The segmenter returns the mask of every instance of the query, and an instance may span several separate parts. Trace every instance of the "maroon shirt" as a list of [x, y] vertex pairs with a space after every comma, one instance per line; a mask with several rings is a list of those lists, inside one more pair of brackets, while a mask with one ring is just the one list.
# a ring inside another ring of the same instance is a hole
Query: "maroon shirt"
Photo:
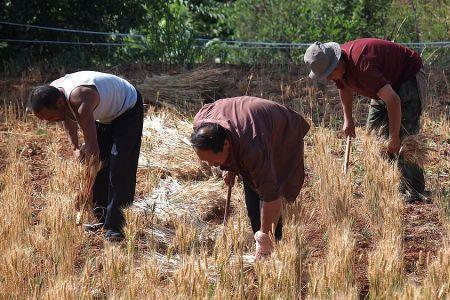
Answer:
[[377, 94], [380, 89], [387, 84], [390, 84], [394, 90], [397, 90], [403, 82], [412, 77], [419, 71], [422, 66], [422, 61], [418, 53], [399, 44], [384, 40], [372, 38], [365, 38], [348, 42], [341, 45], [342, 55], [346, 65], [345, 73], [343, 79], [335, 81], [338, 88], [342, 89], [346, 86], [357, 93], [375, 99], [379, 99]]
[[205, 105], [196, 115], [194, 119], [194, 127], [198, 127], [203, 123], [215, 123], [220, 125], [228, 131], [231, 144], [231, 150], [227, 162], [220, 168], [241, 174], [246, 181], [250, 183], [263, 201], [274, 201], [281, 195], [289, 201], [294, 201], [300, 191], [305, 177], [303, 153], [303, 138], [309, 129], [309, 124], [296, 112], [275, 102], [254, 97], [245, 96], [218, 100], [211, 104]]

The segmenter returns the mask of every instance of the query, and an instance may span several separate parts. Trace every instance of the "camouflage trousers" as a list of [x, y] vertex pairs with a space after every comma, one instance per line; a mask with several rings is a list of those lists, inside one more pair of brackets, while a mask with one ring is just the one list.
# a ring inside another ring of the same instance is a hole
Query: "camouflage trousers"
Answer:
[[[401, 100], [401, 106], [402, 116], [400, 134], [401, 139], [406, 136], [419, 133], [420, 127], [420, 117], [422, 110], [422, 106], [416, 78], [412, 78], [404, 82], [396, 92]], [[399, 190], [403, 193], [409, 192], [413, 196], [419, 194], [423, 194], [425, 187], [424, 170], [417, 165], [406, 162], [401, 155], [398, 158], [398, 166], [402, 176]], [[367, 124], [369, 130], [376, 130], [379, 134], [385, 138], [389, 138], [389, 124], [387, 108], [383, 101], [372, 99], [370, 106]]]

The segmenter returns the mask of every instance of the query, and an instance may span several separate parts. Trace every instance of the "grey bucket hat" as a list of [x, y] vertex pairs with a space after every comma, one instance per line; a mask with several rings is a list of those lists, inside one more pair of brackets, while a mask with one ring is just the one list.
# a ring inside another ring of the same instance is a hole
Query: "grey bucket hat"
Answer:
[[324, 43], [316, 42], [309, 46], [305, 53], [304, 57], [304, 61], [310, 69], [309, 78], [316, 80], [323, 81], [332, 73], [336, 66], [341, 56], [341, 49], [338, 43], [332, 42]]

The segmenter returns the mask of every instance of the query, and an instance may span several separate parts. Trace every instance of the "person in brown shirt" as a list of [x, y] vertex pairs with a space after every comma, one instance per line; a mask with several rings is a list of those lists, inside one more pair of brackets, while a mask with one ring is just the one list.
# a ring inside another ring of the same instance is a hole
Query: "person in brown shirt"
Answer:
[[309, 129], [309, 124], [296, 112], [284, 106], [274, 102], [254, 97], [245, 96], [218, 100], [214, 103], [203, 106], [194, 118], [194, 128], [191, 138], [192, 146], [200, 159], [207, 162], [212, 166], [218, 166], [225, 171], [223, 175], [226, 185], [233, 185], [236, 174], [240, 174], [243, 179], [246, 205], [252, 228], [255, 234], [257, 258], [270, 254], [273, 247], [268, 235], [272, 232], [272, 226], [276, 227], [274, 234], [276, 239], [280, 239], [282, 234], [281, 210], [283, 198], [287, 201], [294, 201], [298, 195], [303, 184], [305, 175], [303, 154], [304, 150], [303, 138]]
[[[384, 40], [372, 38], [365, 38], [347, 42], [343, 46], [333, 42], [327, 43], [316, 42], [307, 49], [304, 59], [311, 71], [309, 75], [311, 79], [334, 81], [338, 88], [344, 114], [343, 132], [348, 136], [355, 137], [355, 127], [352, 112], [353, 94], [358, 94], [372, 98], [368, 120], [368, 127], [372, 130], [380, 130], [384, 137], [389, 138], [388, 151], [390, 158], [395, 157], [401, 146], [401, 138], [407, 135], [418, 133], [420, 126], [419, 121], [425, 98], [423, 91], [424, 83], [422, 68], [422, 61], [419, 54], [414, 51], [399, 44]], [[423, 194], [425, 186], [423, 170], [416, 165], [407, 163], [400, 154], [398, 158], [398, 165], [402, 175], [400, 190], [405, 194], [407, 201], [424, 200]]]

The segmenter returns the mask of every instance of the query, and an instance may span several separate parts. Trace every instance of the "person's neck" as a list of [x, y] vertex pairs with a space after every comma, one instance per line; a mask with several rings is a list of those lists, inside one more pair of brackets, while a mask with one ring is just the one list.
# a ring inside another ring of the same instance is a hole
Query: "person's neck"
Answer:
[[61, 91], [64, 102], [64, 107], [65, 115], [70, 115], [71, 113], [69, 106], [68, 100], [64, 92], [64, 89], [60, 88], [57, 88]]
[[67, 98], [64, 92], [64, 89], [60, 88], [57, 88], [62, 92], [62, 96], [64, 100], [64, 112], [65, 116], [72, 120], [76, 120], [76, 115], [75, 117], [74, 112], [70, 106], [69, 108], [70, 103]]

